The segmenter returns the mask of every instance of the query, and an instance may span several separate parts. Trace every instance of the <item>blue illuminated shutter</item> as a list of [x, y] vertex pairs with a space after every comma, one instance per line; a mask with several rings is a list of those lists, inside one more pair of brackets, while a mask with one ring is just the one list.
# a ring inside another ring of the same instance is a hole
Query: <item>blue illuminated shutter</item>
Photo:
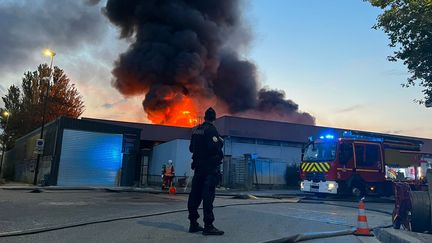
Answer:
[[116, 134], [100, 133], [65, 129], [63, 133], [63, 137], [57, 185], [62, 186], [117, 186], [118, 175], [122, 165], [122, 134]]

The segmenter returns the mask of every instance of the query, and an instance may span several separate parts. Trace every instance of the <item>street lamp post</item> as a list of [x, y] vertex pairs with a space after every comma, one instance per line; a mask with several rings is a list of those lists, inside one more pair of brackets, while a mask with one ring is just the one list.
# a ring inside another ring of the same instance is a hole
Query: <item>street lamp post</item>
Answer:
[[[53, 73], [52, 69], [54, 56], [56, 55], [56, 53], [50, 49], [46, 49], [43, 53], [45, 56], [49, 56], [51, 58], [49, 79], [48, 79], [45, 97], [44, 98], [44, 104], [42, 118], [42, 122], [40, 135], [40, 139], [43, 139], [43, 135], [45, 123], [45, 118], [47, 106], [47, 102], [49, 93], [50, 84]], [[40, 159], [43, 154], [43, 149], [42, 152], [37, 154], [37, 161], [36, 161], [34, 177], [33, 184], [37, 186], [37, 181], [39, 170]]]
[[[6, 145], [6, 141], [7, 143], [6, 136], [3, 140], [2, 147], [2, 154], [0, 162], [0, 180], [2, 177], [2, 169], [4, 156]], [[4, 129], [4, 135], [6, 135], [6, 131], [10, 115], [10, 113], [6, 111], [2, 114], [6, 117], [6, 121]]]

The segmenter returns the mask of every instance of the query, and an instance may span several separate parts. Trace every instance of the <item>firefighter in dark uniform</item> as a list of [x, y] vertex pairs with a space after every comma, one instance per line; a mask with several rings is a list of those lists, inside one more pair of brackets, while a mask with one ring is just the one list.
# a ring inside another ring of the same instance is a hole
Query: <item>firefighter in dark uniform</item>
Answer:
[[[213, 204], [215, 197], [215, 189], [219, 179], [219, 168], [222, 162], [223, 156], [222, 148], [223, 146], [223, 140], [219, 135], [216, 128], [212, 123], [216, 118], [216, 112], [211, 107], [205, 111], [205, 122], [197, 127], [193, 132], [189, 149], [191, 153], [193, 153], [192, 159], [193, 161], [191, 167], [195, 172], [192, 181], [192, 186], [188, 201], [188, 207], [190, 224], [189, 231], [192, 233], [202, 231], [204, 235], [221, 235], [225, 233], [213, 226], [214, 219], [213, 208]], [[203, 204], [204, 228], [200, 226], [197, 221], [199, 217], [198, 210], [202, 200]]]

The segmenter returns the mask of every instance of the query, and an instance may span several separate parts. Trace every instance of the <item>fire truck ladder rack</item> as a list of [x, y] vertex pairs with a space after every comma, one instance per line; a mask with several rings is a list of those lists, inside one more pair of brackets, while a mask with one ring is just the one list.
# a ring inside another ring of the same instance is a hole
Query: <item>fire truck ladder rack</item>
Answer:
[[369, 141], [382, 142], [384, 146], [384, 148], [389, 149], [401, 150], [410, 151], [420, 151], [423, 144], [423, 142], [419, 140], [411, 139], [393, 135], [387, 135], [368, 132], [356, 131], [347, 131], [343, 133], [343, 137], [352, 139], [357, 140], [365, 140]]

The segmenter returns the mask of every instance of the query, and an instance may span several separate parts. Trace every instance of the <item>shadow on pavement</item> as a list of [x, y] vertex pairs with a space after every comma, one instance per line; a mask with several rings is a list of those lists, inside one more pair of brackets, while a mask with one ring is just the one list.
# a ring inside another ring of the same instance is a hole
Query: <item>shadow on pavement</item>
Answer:
[[165, 229], [178, 231], [183, 232], [187, 232], [188, 229], [186, 228], [182, 225], [172, 223], [164, 222], [153, 222], [141, 220], [141, 221], [136, 222], [141, 225], [156, 228], [161, 229]]

